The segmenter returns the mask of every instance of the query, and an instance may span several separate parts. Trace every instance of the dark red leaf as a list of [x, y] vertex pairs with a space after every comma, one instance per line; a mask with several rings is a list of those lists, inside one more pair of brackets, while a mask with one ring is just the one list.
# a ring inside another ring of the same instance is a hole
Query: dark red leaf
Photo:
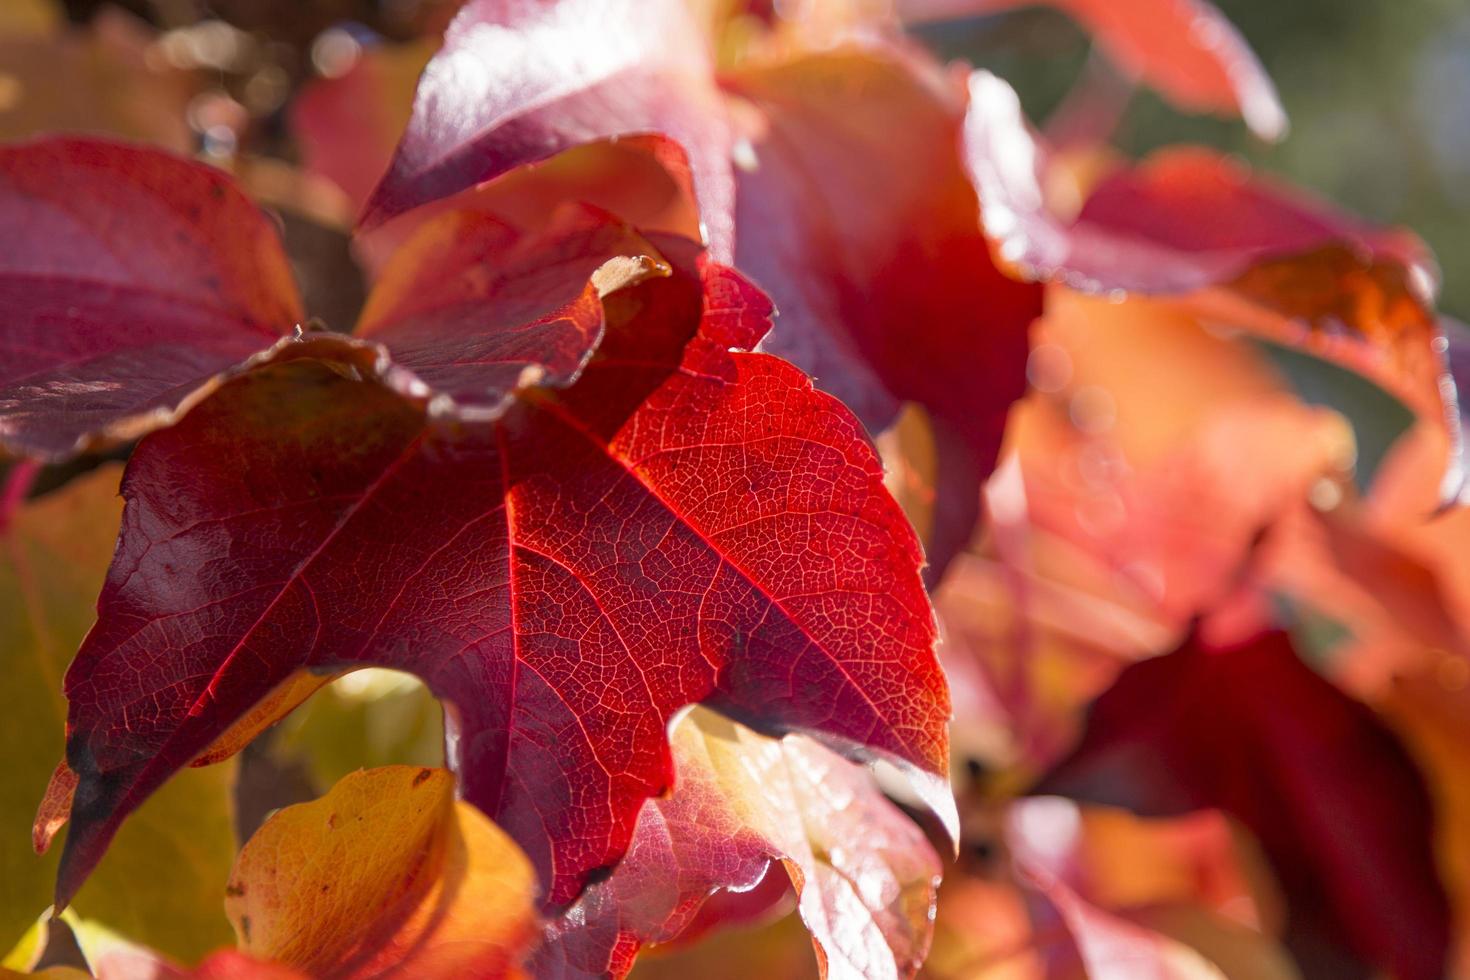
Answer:
[[526, 391], [496, 426], [438, 427], [389, 390], [302, 355], [317, 348], [296, 344], [274, 364], [229, 382], [176, 425], [139, 443], [124, 479], [125, 523], [94, 628], [69, 672], [69, 763], [79, 778], [58, 892], [72, 895], [125, 815], [292, 675], [382, 665], [417, 673], [449, 704], [451, 756], [466, 796], [516, 837], [537, 867], [550, 905], [562, 905], [624, 854], [642, 801], [673, 783], [666, 724], [678, 707], [700, 700], [766, 730], [809, 732], [852, 755], [888, 758], [907, 770], [934, 807], [954, 818], [946, 780], [948, 696], [934, 655], [935, 625], [918, 577], [919, 546], [882, 484], [879, 462], [855, 419], [787, 363], [767, 355], [728, 352], [755, 345], [769, 325], [767, 299], [737, 275], [712, 265], [701, 278], [687, 272], [614, 294], [602, 345], [573, 388]]
[[665, 133], [686, 147], [712, 251], [717, 258], [728, 256], [733, 188], [729, 158], [729, 128], [716, 90], [705, 42], [681, 0], [471, 0], [446, 31], [443, 49], [431, 60], [421, 80], [406, 133], [383, 180], [369, 201], [362, 222], [368, 226], [576, 146], [612, 136]]
[[220, 171], [158, 151], [97, 140], [55, 139], [0, 149], [0, 302], [0, 443], [15, 451], [48, 459], [60, 458], [96, 439], [129, 438], [169, 420], [179, 407], [212, 378], [271, 346], [304, 318], [275, 228]]
[[1044, 780], [1040, 790], [1129, 807], [1149, 815], [1170, 815], [1203, 808], [1222, 808], [1256, 833], [1283, 884], [1290, 908], [1289, 928], [1296, 937], [1323, 936], [1398, 977], [1427, 979], [1443, 976], [1449, 937], [1449, 909], [1434, 863], [1431, 803], [1420, 774], [1401, 745], [1370, 709], [1342, 693], [1301, 661], [1284, 633], [1269, 633], [1233, 648], [1212, 648], [1193, 637], [1174, 653], [1134, 664], [1094, 703], [1081, 745]]
[[1061, 9], [1081, 24], [1124, 72], [1158, 89], [1167, 99], [1187, 110], [1241, 117], [1256, 134], [1271, 141], [1286, 135], [1287, 119], [1272, 82], [1247, 43], [1220, 10], [1207, 0], [899, 0], [899, 10], [912, 19], [926, 19], [995, 12], [1042, 3]]

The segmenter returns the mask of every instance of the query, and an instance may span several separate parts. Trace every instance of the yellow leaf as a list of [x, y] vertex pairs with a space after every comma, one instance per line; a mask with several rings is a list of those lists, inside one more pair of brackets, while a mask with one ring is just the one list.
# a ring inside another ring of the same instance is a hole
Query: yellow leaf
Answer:
[[537, 882], [530, 864], [511, 839], [472, 806], [454, 800], [454, 776], [442, 769], [391, 765], [348, 775], [320, 800], [289, 807], [274, 815], [243, 848], [227, 888], [226, 909], [244, 952], [318, 976], [368, 977], [390, 967], [399, 975], [424, 978], [513, 975], [540, 930], [534, 909]]

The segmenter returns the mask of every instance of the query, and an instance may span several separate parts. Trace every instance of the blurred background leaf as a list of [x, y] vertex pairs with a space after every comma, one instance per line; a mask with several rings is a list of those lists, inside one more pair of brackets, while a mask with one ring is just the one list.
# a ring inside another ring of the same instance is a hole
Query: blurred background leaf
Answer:
[[[1379, 223], [1408, 225], [1425, 238], [1449, 271], [1441, 306], [1463, 319], [1470, 311], [1470, 279], [1453, 274], [1458, 257], [1470, 249], [1470, 86], [1470, 7], [1461, 0], [1403, 0], [1393, 3], [1322, 0], [1214, 0], [1252, 45], [1276, 85], [1292, 123], [1287, 138], [1274, 146], [1252, 137], [1240, 122], [1180, 114], [1149, 90], [1135, 93], [1115, 135], [1120, 148], [1137, 156], [1170, 143], [1205, 143], [1238, 153], [1255, 165], [1287, 177]], [[1016, 87], [1030, 117], [1043, 120], [1062, 103], [1073, 82], [1083, 73], [1089, 45], [1081, 29], [1061, 14], [1040, 8], [919, 28], [918, 34], [942, 55], [965, 58], [1004, 77]]]

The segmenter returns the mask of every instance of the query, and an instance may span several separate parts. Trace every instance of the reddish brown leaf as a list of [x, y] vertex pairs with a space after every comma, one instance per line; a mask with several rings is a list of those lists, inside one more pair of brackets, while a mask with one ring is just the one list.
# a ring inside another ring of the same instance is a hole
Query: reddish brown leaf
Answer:
[[0, 222], [7, 230], [0, 244], [0, 412], [0, 443], [15, 451], [50, 459], [61, 458], [94, 438], [131, 437], [167, 421], [206, 381], [275, 343], [304, 317], [274, 228], [221, 172], [156, 151], [93, 140], [56, 139], [0, 149]]
[[1212, 648], [1193, 637], [1172, 654], [1131, 665], [1094, 705], [1081, 746], [1043, 781], [1042, 790], [1162, 815], [1215, 806], [1237, 817], [1258, 836], [1282, 883], [1290, 906], [1289, 929], [1299, 938], [1318, 934], [1401, 978], [1442, 977], [1449, 940], [1449, 908], [1434, 863], [1432, 808], [1419, 773], [1398, 741], [1367, 707], [1347, 697], [1301, 662], [1284, 633], [1270, 633], [1232, 648]]
[[1044, 3], [1064, 11], [1086, 28], [1117, 65], [1126, 73], [1158, 89], [1170, 101], [1187, 110], [1241, 117], [1258, 136], [1275, 141], [1286, 134], [1287, 118], [1271, 81], [1244, 38], [1209, 0], [898, 0], [899, 11], [914, 19], [927, 19], [995, 12]]
[[698, 708], [675, 729], [673, 742], [679, 782], [672, 798], [647, 803], [626, 858], [607, 881], [593, 886], [551, 929], [535, 963], [540, 976], [625, 976], [640, 946], [683, 938], [714, 895], [750, 889], [768, 904], [782, 895], [765, 887], [769, 867], [779, 861], [798, 895], [798, 908], [812, 936], [825, 976], [891, 978], [912, 976], [927, 953], [940, 863], [920, 829], [882, 796], [866, 772], [800, 737], [772, 740]]
[[769, 302], [742, 278], [712, 265], [701, 278], [685, 273], [617, 294], [604, 343], [572, 389], [529, 391], [495, 427], [439, 428], [388, 390], [286, 351], [279, 363], [231, 381], [177, 424], [142, 441], [128, 465], [123, 533], [92, 632], [69, 673], [69, 763], [80, 779], [58, 889], [63, 900], [76, 889], [127, 812], [300, 668], [328, 675], [357, 666], [384, 665], [417, 673], [451, 706], [451, 760], [462, 776], [464, 795], [512, 833], [537, 866], [550, 906], [571, 902], [588, 878], [623, 855], [641, 803], [674, 781], [665, 724], [679, 706], [701, 700], [767, 730], [809, 732], [853, 755], [888, 758], [908, 770], [933, 807], [953, 815], [946, 782], [948, 696], [933, 653], [934, 622], [918, 578], [919, 546], [883, 486], [877, 459], [855, 419], [783, 360], [747, 352], [768, 328]]
[[681, 0], [562, 0], [552, 3], [529, 0], [471, 0], [446, 31], [443, 49], [431, 60], [421, 80], [408, 127], [387, 174], [370, 199], [362, 221], [369, 226], [575, 146], [609, 137], [665, 133], [687, 148], [713, 255], [728, 256], [733, 187], [729, 159], [729, 131], [714, 83], [705, 43]]
[[1212, 256], [1210, 261], [1219, 263], [1216, 281], [1231, 278], [1258, 258], [1310, 251], [1326, 244], [1344, 245], [1359, 253], [1395, 259], [1407, 268], [1422, 269], [1425, 276], [1433, 276], [1432, 259], [1416, 236], [1402, 230], [1377, 228], [1308, 194], [1253, 171], [1244, 163], [1203, 148], [1189, 146], [1161, 150], [1136, 167], [1123, 169], [1103, 181], [1088, 197], [1077, 222], [1107, 230], [1116, 236], [1144, 241], [1184, 255]]

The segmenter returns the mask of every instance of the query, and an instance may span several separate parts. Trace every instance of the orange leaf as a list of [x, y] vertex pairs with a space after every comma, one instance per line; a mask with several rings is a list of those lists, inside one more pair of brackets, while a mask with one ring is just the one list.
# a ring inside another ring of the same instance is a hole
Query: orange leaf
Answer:
[[537, 933], [534, 874], [527, 859], [507, 836], [472, 806], [454, 800], [454, 776], [442, 769], [393, 766], [354, 773], [343, 779], [322, 799], [281, 810], [262, 827], [240, 853], [227, 890], [226, 908], [244, 952], [290, 966], [313, 976], [368, 977], [390, 967], [400, 975], [426, 978], [513, 975]]

